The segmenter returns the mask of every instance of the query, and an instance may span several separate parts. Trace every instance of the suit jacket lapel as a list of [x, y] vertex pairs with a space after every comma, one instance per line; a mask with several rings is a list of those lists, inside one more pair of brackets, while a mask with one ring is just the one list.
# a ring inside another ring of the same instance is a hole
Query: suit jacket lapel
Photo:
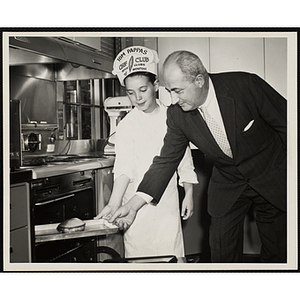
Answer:
[[193, 133], [193, 137], [195, 138], [192, 142], [201, 150], [205, 153], [206, 153], [210, 156], [215, 156], [219, 157], [219, 156], [223, 155], [227, 157], [220, 148], [213, 137], [206, 123], [202, 117], [198, 109], [194, 110], [189, 113], [191, 124], [192, 127], [187, 126], [194, 131], [192, 132], [196, 134], [195, 136]]
[[214, 78], [215, 77], [211, 76], [212, 81], [215, 89], [216, 95], [220, 110], [227, 136], [234, 156], [236, 143], [235, 128], [236, 125], [235, 120], [235, 112], [234, 99], [228, 96], [228, 89], [223, 83], [217, 84], [214, 82]]

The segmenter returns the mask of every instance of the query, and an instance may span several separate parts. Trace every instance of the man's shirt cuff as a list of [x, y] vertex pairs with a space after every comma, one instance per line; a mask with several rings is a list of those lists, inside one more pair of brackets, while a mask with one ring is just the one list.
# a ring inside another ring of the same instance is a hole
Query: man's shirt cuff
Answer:
[[136, 194], [144, 199], [147, 204], [149, 204], [153, 199], [153, 197], [149, 195], [142, 192], [136, 192]]

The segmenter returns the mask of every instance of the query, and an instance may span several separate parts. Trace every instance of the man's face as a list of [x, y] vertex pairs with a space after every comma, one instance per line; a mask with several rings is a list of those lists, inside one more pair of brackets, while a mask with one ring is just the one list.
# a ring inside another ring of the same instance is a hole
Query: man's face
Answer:
[[172, 105], [177, 104], [185, 111], [190, 111], [195, 109], [201, 105], [205, 102], [207, 93], [205, 91], [203, 87], [204, 85], [204, 78], [200, 73], [194, 80], [190, 81], [186, 78], [180, 69], [176, 64], [171, 64], [166, 66], [164, 70], [164, 76], [165, 86], [166, 90], [170, 93]]

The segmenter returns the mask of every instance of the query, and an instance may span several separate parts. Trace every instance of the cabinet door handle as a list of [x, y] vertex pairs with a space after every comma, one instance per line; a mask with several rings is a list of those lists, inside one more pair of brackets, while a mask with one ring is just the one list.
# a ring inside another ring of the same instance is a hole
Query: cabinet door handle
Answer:
[[99, 61], [95, 59], [92, 59], [92, 62], [99, 65], [101, 65], [103, 64]]
[[36, 205], [44, 205], [55, 202], [59, 201], [75, 196], [75, 194], [70, 194], [59, 198], [56, 198], [48, 201], [42, 202], [38, 202], [34, 204]]
[[80, 186], [80, 187], [85, 185], [86, 184], [91, 182], [91, 178], [86, 178], [88, 179], [78, 180], [80, 181], [75, 181], [73, 182], [73, 186]]

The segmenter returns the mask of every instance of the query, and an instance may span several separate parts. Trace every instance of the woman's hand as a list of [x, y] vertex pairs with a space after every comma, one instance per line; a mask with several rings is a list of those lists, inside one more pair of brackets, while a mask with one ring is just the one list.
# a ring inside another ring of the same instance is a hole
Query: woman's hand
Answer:
[[112, 193], [108, 203], [102, 210], [94, 219], [100, 219], [102, 218], [108, 220], [114, 215], [117, 210], [121, 205], [122, 199], [127, 188], [130, 180], [126, 175], [122, 175], [116, 178], [115, 177]]
[[114, 206], [110, 204], [109, 204], [107, 205], [106, 205], [100, 213], [95, 217], [93, 218], [96, 219], [100, 219], [102, 218], [108, 220], [112, 217], [117, 210], [119, 208], [116, 206]]
[[183, 201], [182, 203], [181, 216], [183, 220], [187, 220], [188, 219], [193, 215], [194, 205], [193, 197], [189, 196], [186, 196]]

